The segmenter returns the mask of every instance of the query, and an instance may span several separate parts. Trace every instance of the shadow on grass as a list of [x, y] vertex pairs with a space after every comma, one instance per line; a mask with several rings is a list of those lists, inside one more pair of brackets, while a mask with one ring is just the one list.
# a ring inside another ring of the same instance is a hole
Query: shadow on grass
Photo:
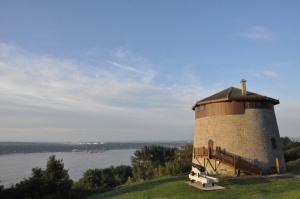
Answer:
[[257, 184], [261, 184], [268, 183], [270, 180], [266, 178], [260, 177], [235, 177], [237, 178], [228, 179], [228, 183], [242, 185]]
[[116, 189], [112, 191], [106, 192], [102, 194], [97, 195], [97, 197], [92, 197], [95, 198], [107, 198], [125, 194], [127, 193], [131, 193], [135, 192], [144, 191], [148, 190], [158, 185], [161, 185], [165, 183], [169, 183], [177, 181], [183, 180], [187, 177], [185, 176], [176, 176], [174, 177], [169, 177], [160, 179], [156, 179], [144, 182], [142, 184], [140, 183], [129, 185], [125, 187], [121, 187]]

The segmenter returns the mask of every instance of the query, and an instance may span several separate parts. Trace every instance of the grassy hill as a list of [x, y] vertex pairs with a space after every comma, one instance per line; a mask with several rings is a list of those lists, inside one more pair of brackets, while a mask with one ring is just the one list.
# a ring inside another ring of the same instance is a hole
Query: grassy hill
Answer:
[[[193, 187], [185, 183], [188, 179], [187, 175], [182, 175], [180, 176], [166, 177], [145, 182], [133, 184], [119, 188], [113, 191], [108, 192], [90, 197], [89, 199], [116, 198], [136, 199], [137, 198], [176, 198], [180, 199], [185, 198], [202, 198], [207, 199], [211, 198], [215, 199], [224, 198], [236, 199], [247, 198], [265, 199], [270, 198], [274, 199], [279, 198], [289, 198], [291, 199], [300, 198], [300, 178], [286, 177], [268, 178], [264, 177], [252, 176], [229, 177], [221, 176], [219, 177], [220, 181], [219, 185], [223, 186], [227, 189], [210, 191], [203, 191]], [[299, 168], [292, 173], [299, 173]]]

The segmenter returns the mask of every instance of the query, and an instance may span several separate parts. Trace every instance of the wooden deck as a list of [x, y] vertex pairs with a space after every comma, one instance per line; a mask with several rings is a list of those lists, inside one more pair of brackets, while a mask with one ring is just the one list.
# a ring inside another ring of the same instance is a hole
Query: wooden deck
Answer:
[[225, 164], [234, 168], [235, 174], [237, 174], [237, 171], [242, 171], [246, 173], [258, 175], [262, 175], [262, 168], [261, 168], [246, 161], [241, 158], [241, 157], [227, 153], [224, 150], [223, 152], [219, 146], [215, 149], [210, 149], [203, 147], [199, 148], [194, 148], [193, 150], [194, 158], [203, 158], [214, 159], [220, 162], [221, 163]]

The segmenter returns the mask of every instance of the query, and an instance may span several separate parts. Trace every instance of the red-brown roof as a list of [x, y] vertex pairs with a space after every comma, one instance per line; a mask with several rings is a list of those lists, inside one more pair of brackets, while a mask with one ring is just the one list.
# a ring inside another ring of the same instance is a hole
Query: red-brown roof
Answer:
[[242, 90], [234, 87], [230, 87], [226, 89], [213, 95], [199, 101], [193, 106], [193, 110], [198, 106], [202, 104], [212, 103], [216, 102], [231, 101], [269, 101], [273, 103], [275, 105], [280, 103], [279, 100], [275, 99], [265, 96], [251, 92], [247, 91], [247, 95], [242, 95]]

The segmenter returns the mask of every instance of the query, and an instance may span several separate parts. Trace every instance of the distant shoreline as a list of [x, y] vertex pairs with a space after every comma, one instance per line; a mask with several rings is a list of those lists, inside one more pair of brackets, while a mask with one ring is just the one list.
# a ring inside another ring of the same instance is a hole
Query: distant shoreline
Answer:
[[27, 142], [0, 142], [0, 155], [7, 154], [37, 153], [50, 152], [62, 152], [83, 151], [105, 151], [109, 150], [132, 149], [138, 149], [144, 146], [155, 145], [165, 146], [172, 147], [179, 147], [191, 142], [187, 141], [178, 141], [176, 142], [109, 142], [97, 144], [91, 144], [87, 142], [83, 143], [61, 143]]
[[[0, 142], [0, 155], [9, 154], [24, 154], [29, 153], [60, 152], [85, 151], [105, 151], [109, 150], [132, 149], [139, 149], [144, 146], [157, 145], [171, 147], [179, 147], [185, 145], [189, 143], [194, 143], [191, 141], [174, 141], [172, 142], [102, 142], [98, 144], [92, 144], [88, 142], [69, 143], [55, 142]], [[291, 137], [290, 140], [300, 142], [300, 137], [295, 138]]]

